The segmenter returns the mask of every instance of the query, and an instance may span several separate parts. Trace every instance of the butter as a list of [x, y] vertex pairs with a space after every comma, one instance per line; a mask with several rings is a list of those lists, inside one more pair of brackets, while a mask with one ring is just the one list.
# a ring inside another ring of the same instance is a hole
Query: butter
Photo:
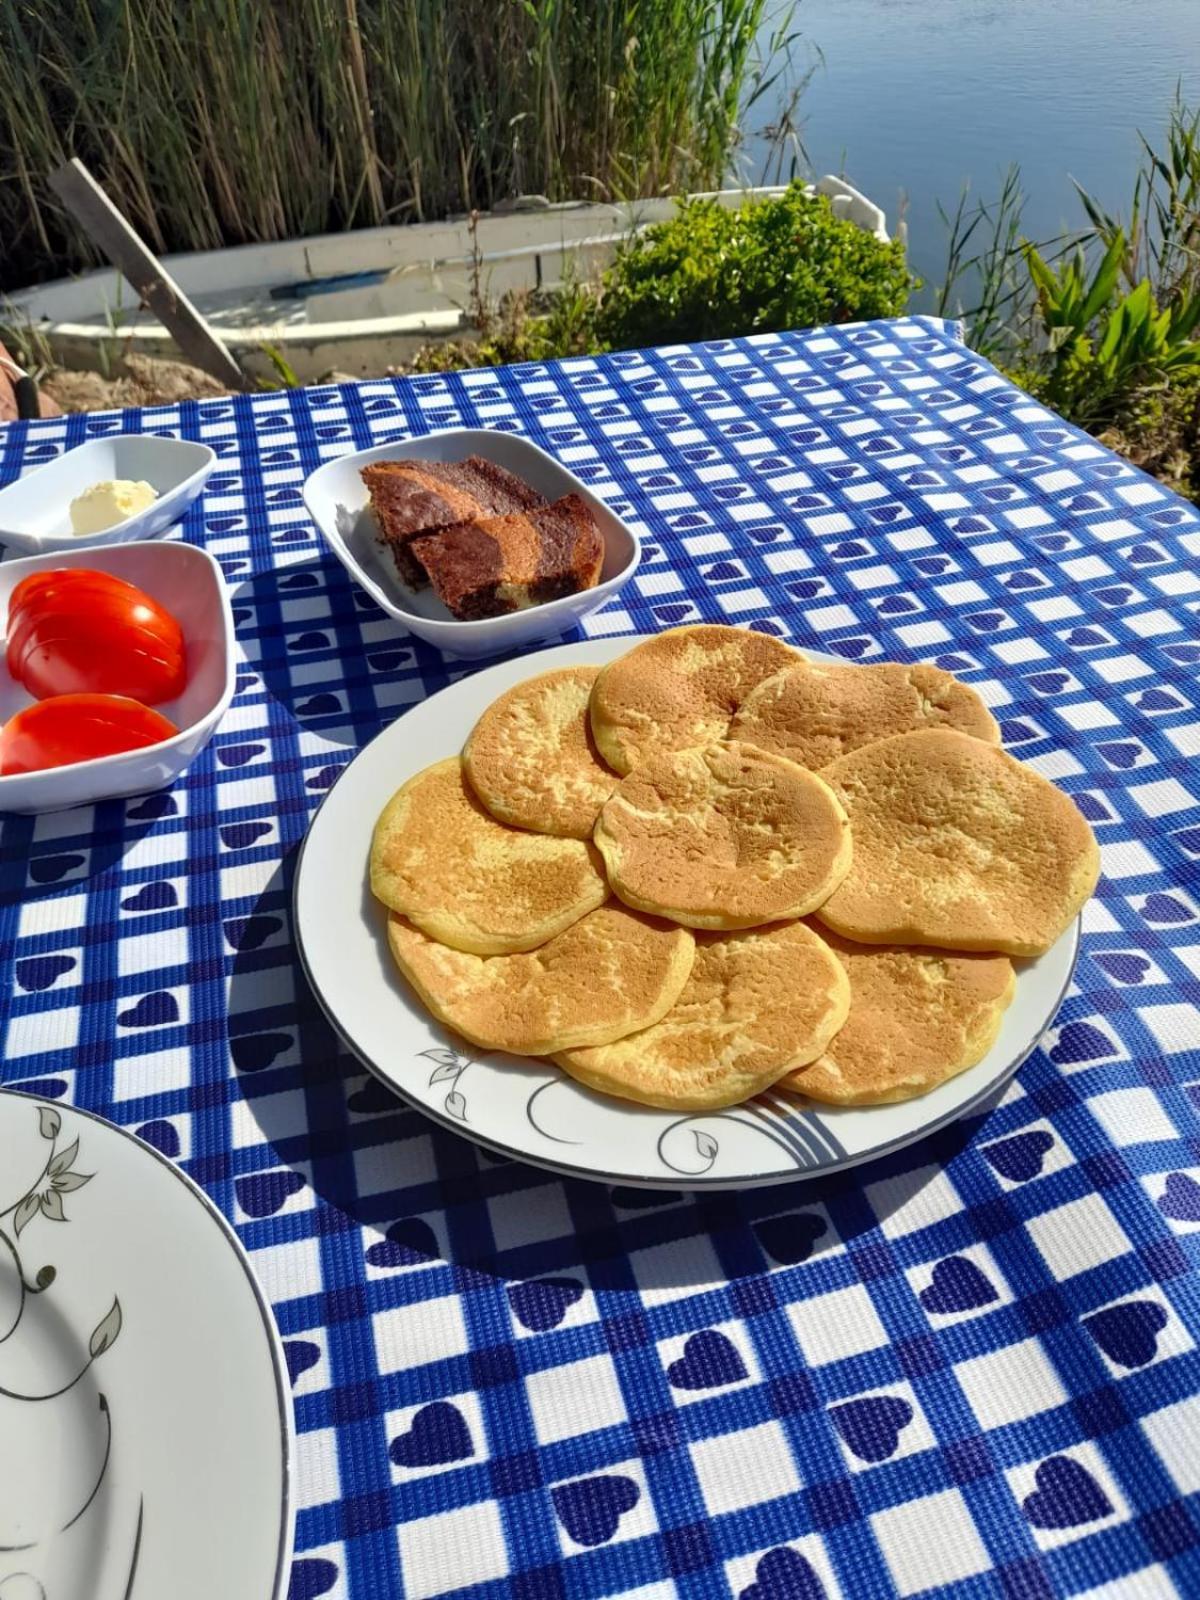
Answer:
[[69, 507], [72, 532], [77, 535], [95, 534], [114, 527], [148, 508], [159, 497], [153, 487], [145, 481], [112, 480], [95, 483], [72, 500]]

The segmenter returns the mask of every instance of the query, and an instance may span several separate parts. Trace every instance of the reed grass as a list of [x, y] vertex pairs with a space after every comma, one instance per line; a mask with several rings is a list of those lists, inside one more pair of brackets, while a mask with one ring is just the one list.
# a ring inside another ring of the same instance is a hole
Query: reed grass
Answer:
[[[737, 142], [739, 112], [778, 68], [787, 26], [762, 31], [769, 0], [110, 0], [103, 7], [70, 0], [0, 0], [0, 289], [91, 264], [87, 247], [46, 189], [45, 174], [68, 155], [80, 155], [156, 250], [189, 250], [454, 214], [516, 196], [627, 198], [716, 186], [726, 174]], [[770, 61], [757, 59], [757, 40], [768, 37]]]

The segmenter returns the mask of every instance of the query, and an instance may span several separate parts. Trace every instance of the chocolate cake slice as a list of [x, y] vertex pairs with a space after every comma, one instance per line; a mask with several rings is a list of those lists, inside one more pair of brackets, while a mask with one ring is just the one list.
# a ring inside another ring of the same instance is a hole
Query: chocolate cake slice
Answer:
[[605, 555], [603, 537], [588, 504], [579, 496], [571, 493], [547, 506], [496, 518], [461, 521], [412, 539], [407, 549], [425, 569], [440, 599], [456, 619], [473, 620], [535, 606], [597, 585]]
[[375, 462], [362, 469], [361, 476], [367, 488], [383, 542], [390, 549], [402, 580], [416, 589], [427, 582], [425, 570], [411, 556], [408, 546], [414, 537], [438, 527], [475, 518], [501, 516], [546, 505], [545, 499], [512, 473], [485, 458], [473, 456], [456, 463], [411, 459]]

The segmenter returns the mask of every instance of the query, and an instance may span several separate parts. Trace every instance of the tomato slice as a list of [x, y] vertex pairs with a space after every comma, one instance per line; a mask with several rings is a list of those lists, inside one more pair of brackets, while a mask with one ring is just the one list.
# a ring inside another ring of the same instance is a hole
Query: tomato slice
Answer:
[[67, 568], [31, 574], [10, 595], [6, 663], [10, 675], [36, 697], [89, 692], [119, 694], [153, 705], [179, 697], [186, 683], [186, 656], [181, 627], [173, 616], [138, 587], [95, 569]]
[[119, 695], [84, 693], [46, 698], [14, 714], [0, 731], [0, 774], [6, 775], [62, 766], [152, 745], [175, 735], [179, 730], [164, 716], [133, 699]]

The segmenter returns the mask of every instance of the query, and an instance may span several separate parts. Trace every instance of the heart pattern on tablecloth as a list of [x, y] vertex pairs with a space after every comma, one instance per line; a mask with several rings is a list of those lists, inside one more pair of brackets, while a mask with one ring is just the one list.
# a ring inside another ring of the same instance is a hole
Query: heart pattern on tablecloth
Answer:
[[584, 1291], [583, 1286], [577, 1279], [559, 1277], [534, 1280], [508, 1286], [508, 1295], [513, 1314], [522, 1325], [530, 1331], [543, 1332], [558, 1326], [563, 1320], [570, 1308], [581, 1299]]
[[740, 1591], [737, 1600], [827, 1600], [826, 1590], [813, 1566], [803, 1555], [789, 1547], [784, 1546], [767, 1552], [758, 1561], [755, 1571], [755, 1581]]
[[1111, 1502], [1090, 1473], [1071, 1457], [1052, 1456], [1038, 1466], [1035, 1476], [1036, 1488], [1022, 1502], [1023, 1512], [1031, 1524], [1042, 1529], [1057, 1530], [1083, 1525], [1110, 1515], [1114, 1509]]
[[690, 1390], [712, 1389], [743, 1381], [749, 1375], [738, 1349], [728, 1337], [718, 1330], [704, 1330], [693, 1334], [686, 1340], [682, 1355], [667, 1366], [667, 1380], [674, 1388]]
[[1103, 1352], [1114, 1364], [1132, 1370], [1149, 1364], [1156, 1357], [1158, 1335], [1167, 1326], [1168, 1316], [1163, 1306], [1156, 1301], [1134, 1300], [1104, 1308], [1082, 1317], [1083, 1325]]
[[413, 1416], [407, 1432], [392, 1439], [389, 1446], [389, 1456], [394, 1465], [412, 1468], [447, 1464], [472, 1457], [475, 1452], [468, 1426], [460, 1410], [449, 1402], [434, 1402], [423, 1407]]
[[793, 1265], [801, 1263], [811, 1258], [817, 1243], [829, 1232], [825, 1218], [814, 1212], [798, 1212], [759, 1220], [753, 1224], [753, 1230], [764, 1250], [781, 1265]]
[[859, 1400], [850, 1400], [829, 1408], [829, 1418], [847, 1446], [859, 1460], [874, 1463], [889, 1460], [899, 1448], [901, 1434], [913, 1419], [913, 1405], [901, 1395], [868, 1395]]
[[566, 1532], [577, 1545], [593, 1547], [606, 1543], [613, 1538], [622, 1516], [636, 1505], [640, 1498], [640, 1489], [635, 1481], [624, 1475], [601, 1475], [552, 1486], [551, 1495], [556, 1513]]
[[[982, 1154], [997, 1173], [1011, 1182], [1017, 1183], [1029, 1181], [1041, 1173], [1045, 1157], [1055, 1144], [1054, 1136], [1045, 1129], [1034, 1129], [982, 1147]], [[1051, 1051], [1051, 1059], [1064, 1059]], [[1106, 1040], [1104, 1053], [1111, 1053]]]
[[1200, 1184], [1188, 1174], [1180, 1172], [1168, 1174], [1164, 1189], [1157, 1202], [1159, 1208], [1165, 1216], [1179, 1221], [1200, 1222]]
[[955, 1256], [939, 1261], [935, 1266], [930, 1283], [918, 1296], [922, 1307], [928, 1312], [945, 1315], [978, 1309], [998, 1301], [999, 1294], [994, 1285], [976, 1264], [965, 1256]]

